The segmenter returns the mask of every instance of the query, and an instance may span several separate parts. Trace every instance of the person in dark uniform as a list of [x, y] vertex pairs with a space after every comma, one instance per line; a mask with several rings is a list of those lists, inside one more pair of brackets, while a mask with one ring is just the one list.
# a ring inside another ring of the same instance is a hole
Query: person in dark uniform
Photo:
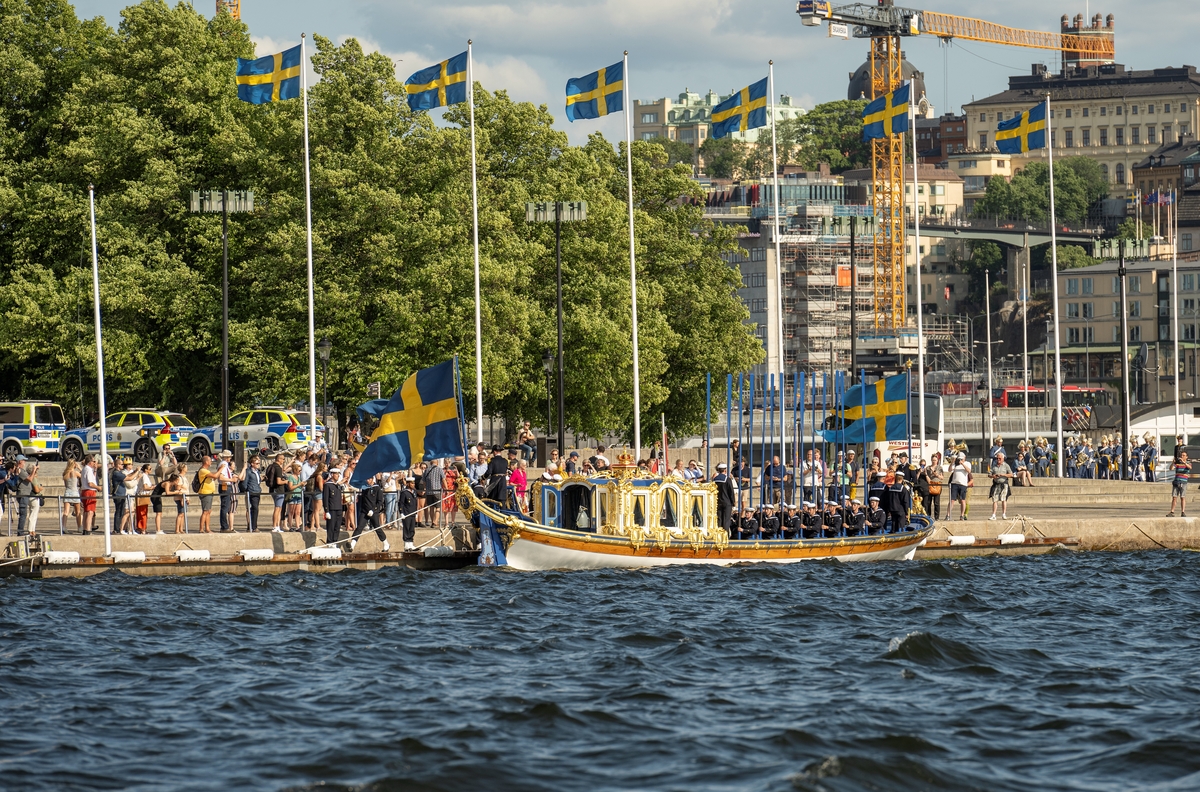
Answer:
[[399, 492], [398, 501], [398, 509], [402, 519], [402, 526], [404, 546], [405, 551], [415, 550], [414, 542], [415, 538], [416, 516], [418, 504], [415, 488], [416, 481], [414, 477], [410, 476], [405, 479], [405, 487]]
[[326, 543], [331, 544], [337, 541], [341, 530], [343, 518], [343, 489], [340, 478], [341, 469], [335, 468], [330, 471], [329, 477], [322, 491], [322, 503], [325, 509], [326, 533]]
[[758, 533], [759, 524], [754, 515], [754, 511], [747, 507], [743, 512], [738, 531], [738, 539], [754, 539]]
[[809, 539], [820, 537], [822, 521], [821, 515], [817, 513], [817, 507], [815, 502], [809, 501], [803, 502], [804, 512], [801, 516], [802, 522], [802, 538]]
[[492, 446], [492, 456], [489, 462], [485, 476], [487, 483], [487, 498], [504, 504], [509, 470], [509, 465], [503, 456], [503, 449], [498, 443]]
[[366, 486], [361, 489], [357, 504], [357, 517], [355, 529], [350, 542], [350, 551], [354, 550], [358, 538], [368, 525], [374, 528], [377, 537], [382, 545], [383, 552], [390, 552], [390, 547], [385, 532], [382, 527], [384, 517], [382, 509], [383, 503], [382, 489], [374, 476], [366, 481]]
[[886, 488], [885, 493], [886, 500], [884, 505], [889, 517], [892, 532], [904, 531], [908, 524], [908, 517], [912, 508], [912, 499], [911, 492], [906, 481], [905, 471], [898, 469], [895, 473], [894, 483]]
[[726, 463], [720, 463], [717, 467], [717, 473], [711, 481], [717, 486], [718, 526], [727, 531], [731, 531], [731, 523], [737, 504], [737, 491], [735, 482], [728, 473], [728, 467]]
[[795, 504], [786, 504], [786, 513], [781, 520], [782, 537], [786, 539], [796, 539], [802, 537], [803, 524], [802, 517], [797, 512], [797, 508]]
[[878, 535], [883, 533], [886, 525], [886, 513], [880, 506], [880, 497], [876, 495], [872, 495], [869, 499], [866, 514], [867, 535]]
[[865, 511], [863, 510], [861, 501], [857, 499], [849, 500], [849, 505], [844, 517], [844, 521], [845, 531], [847, 536], [859, 536], [865, 533], [866, 520], [867, 516]]
[[776, 513], [774, 505], [768, 503], [763, 510], [763, 515], [760, 524], [760, 533], [762, 539], [772, 539], [779, 538], [779, 534], [781, 526], [780, 521]]
[[840, 508], [834, 500], [828, 500], [826, 503], [826, 509], [822, 516], [823, 530], [824, 537], [829, 538], [840, 536], [843, 525], [843, 518], [840, 512]]

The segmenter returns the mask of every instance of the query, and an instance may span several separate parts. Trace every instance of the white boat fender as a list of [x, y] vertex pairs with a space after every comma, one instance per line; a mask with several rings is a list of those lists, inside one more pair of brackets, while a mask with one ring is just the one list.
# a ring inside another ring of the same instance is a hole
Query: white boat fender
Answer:
[[1001, 534], [997, 537], [999, 540], [1001, 545], [1013, 545], [1024, 544], [1026, 537], [1022, 534]]
[[949, 537], [949, 542], [951, 546], [969, 546], [974, 544], [976, 540], [975, 536], [971, 535], [960, 535]]
[[113, 562], [117, 564], [140, 564], [146, 562], [146, 554], [142, 551], [114, 551], [111, 555]]
[[269, 548], [249, 548], [241, 550], [241, 555], [244, 562], [264, 562], [273, 560], [274, 556], [274, 551]]
[[311, 560], [339, 560], [342, 556], [342, 552], [340, 547], [332, 546], [319, 546], [306, 549], [304, 552], [310, 556]]
[[68, 565], [80, 563], [80, 553], [72, 551], [45, 551], [43, 557], [46, 564], [51, 565]]
[[438, 546], [433, 546], [424, 548], [423, 553], [425, 557], [445, 557], [452, 556], [454, 552], [453, 548], [443, 545]]
[[196, 550], [192, 549], [180, 549], [175, 551], [175, 555], [179, 562], [185, 563], [198, 562], [207, 562], [211, 560], [211, 552], [207, 549]]

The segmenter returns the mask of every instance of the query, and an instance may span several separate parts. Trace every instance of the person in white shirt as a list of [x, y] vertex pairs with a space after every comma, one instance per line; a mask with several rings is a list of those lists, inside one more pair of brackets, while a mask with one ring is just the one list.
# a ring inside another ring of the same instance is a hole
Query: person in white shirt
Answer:
[[960, 520], [966, 520], [967, 507], [966, 502], [968, 488], [973, 482], [972, 470], [970, 464], [966, 462], [964, 454], [960, 452], [955, 457], [949, 471], [950, 478], [949, 480], [951, 492], [950, 496], [951, 502], [948, 516], [952, 517], [953, 506], [956, 501], [960, 507]]

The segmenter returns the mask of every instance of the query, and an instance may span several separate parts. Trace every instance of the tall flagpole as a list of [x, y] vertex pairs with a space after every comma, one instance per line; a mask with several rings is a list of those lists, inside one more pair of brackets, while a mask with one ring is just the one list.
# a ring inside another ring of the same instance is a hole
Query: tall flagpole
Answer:
[[1024, 440], [1028, 441], [1030, 436], [1029, 356], [1028, 343], [1028, 321], [1027, 312], [1028, 306], [1029, 274], [1030, 256], [1028, 246], [1025, 250], [1026, 254], [1022, 264], [1021, 287], [1020, 299], [1022, 314], [1023, 342], [1023, 368], [1022, 379], [1024, 410]]
[[475, 302], [476, 413], [477, 429], [477, 436], [482, 436], [483, 413], [482, 394], [483, 388], [482, 367], [481, 298], [477, 180], [476, 141], [474, 117], [472, 40], [468, 40], [467, 83], [467, 96], [470, 124], [471, 156], [471, 175], [473, 230], [474, 294]]
[[[777, 350], [780, 379], [780, 398], [782, 403], [786, 391], [785, 378], [783, 312], [783, 289], [781, 259], [781, 199], [778, 170], [775, 108], [774, 103], [775, 92], [773, 74], [773, 60], [769, 60], [769, 81], [768, 91], [770, 98], [769, 109], [771, 126], [775, 217], [774, 237], [775, 257], [775, 279], [778, 300], [777, 304], [778, 320], [777, 324], [778, 342]], [[785, 469], [788, 461], [787, 448], [786, 421], [781, 420], [780, 452]]]
[[622, 77], [623, 108], [626, 122], [627, 147], [628, 217], [629, 223], [632, 323], [633, 384], [634, 418], [634, 427], [636, 458], [640, 459], [641, 445], [640, 422], [640, 380], [638, 334], [636, 273], [632, 163], [632, 129], [629, 74], [628, 65], [628, 50], [624, 51]]
[[[308, 113], [306, 74], [306, 35], [302, 33], [302, 47], [300, 68], [303, 106], [305, 186], [306, 194], [307, 285], [309, 376], [310, 442], [315, 442], [317, 414], [316, 398], [314, 306], [314, 293], [312, 233], [311, 188]], [[336, 440], [332, 447], [336, 449]]]
[[112, 552], [110, 513], [109, 508], [109, 477], [107, 443], [106, 405], [104, 379], [98, 263], [94, 198], [94, 188], [89, 184], [89, 195], [93, 273], [94, 323], [97, 360], [98, 398], [100, 442], [101, 474], [105, 540], [105, 556], [111, 556]]
[[1181, 432], [1180, 393], [1180, 353], [1178, 315], [1179, 311], [1177, 258], [1178, 244], [1178, 213], [1177, 194], [1173, 190], [1170, 208], [1172, 215], [1172, 248], [1173, 252], [1172, 269], [1172, 336], [1174, 340], [1174, 359], [1173, 363], [1175, 431], [1177, 439]]
[[[916, 126], [916, 105], [910, 92], [909, 103], [912, 122], [909, 132], [912, 139], [913, 163], [913, 208], [915, 235], [914, 252], [918, 356], [918, 421], [921, 432], [918, 459], [924, 457], [924, 445], [926, 434], [925, 389], [924, 370], [925, 366], [922, 306], [923, 299], [921, 269], [919, 203], [919, 165]], [[910, 456], [910, 464], [914, 463]]]
[[[1052, 120], [1049, 93], [1046, 98], [1046, 141], [1048, 154], [1052, 269], [1051, 281], [1052, 291], [1055, 363], [1056, 428], [1056, 477], [1063, 478], [1063, 441], [1062, 374], [1059, 323], [1059, 298], [1057, 254], [1055, 201], [1054, 196]], [[1128, 365], [1128, 361], [1122, 361], [1123, 368]]]

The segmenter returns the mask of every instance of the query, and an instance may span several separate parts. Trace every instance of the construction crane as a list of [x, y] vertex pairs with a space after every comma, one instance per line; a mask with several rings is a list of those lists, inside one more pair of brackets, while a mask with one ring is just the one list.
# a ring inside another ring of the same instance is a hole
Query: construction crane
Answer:
[[235, 19], [240, 19], [240, 0], [216, 0], [216, 13], [219, 14], [223, 11], [227, 12]]
[[[1112, 35], [1078, 35], [1017, 29], [971, 18], [898, 7], [889, 0], [878, 0], [877, 4], [858, 3], [836, 7], [826, 0], [799, 0], [796, 10], [805, 26], [818, 26], [824, 22], [847, 26], [847, 33], [857, 38], [870, 38], [871, 99], [888, 94], [902, 85], [900, 38], [928, 34], [943, 40], [960, 39], [1049, 50], [1073, 54], [1081, 59], [1112, 60], [1115, 51]], [[877, 232], [873, 239], [874, 277], [874, 324], [876, 329], [898, 329], [906, 323], [904, 194], [904, 136], [898, 135], [872, 141], [873, 206]]]

